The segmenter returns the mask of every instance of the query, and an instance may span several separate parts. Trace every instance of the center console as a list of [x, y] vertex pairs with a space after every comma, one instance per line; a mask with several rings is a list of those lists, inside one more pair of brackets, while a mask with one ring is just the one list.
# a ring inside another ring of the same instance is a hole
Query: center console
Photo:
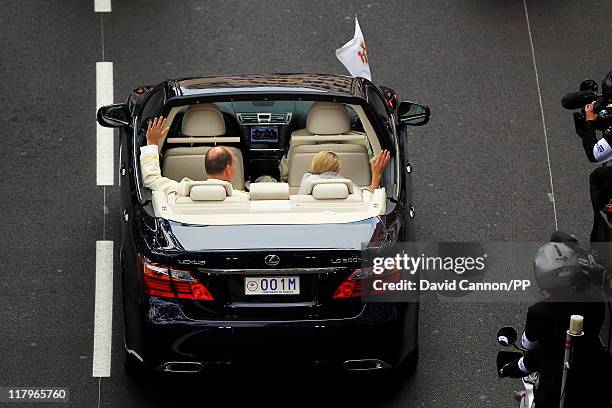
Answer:
[[237, 117], [239, 122], [243, 138], [246, 142], [247, 153], [248, 157], [245, 163], [251, 181], [262, 175], [269, 175], [279, 180], [279, 174], [278, 165], [286, 150], [289, 139], [289, 123], [291, 119], [291, 113], [237, 113]]
[[249, 127], [249, 144], [252, 146], [256, 146], [260, 145], [265, 146], [270, 146], [279, 147], [279, 138], [280, 126], [276, 125], [256, 125]]

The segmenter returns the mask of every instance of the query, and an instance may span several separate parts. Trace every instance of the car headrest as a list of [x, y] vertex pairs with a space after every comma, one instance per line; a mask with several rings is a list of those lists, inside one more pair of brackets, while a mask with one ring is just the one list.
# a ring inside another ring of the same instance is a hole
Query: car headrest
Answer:
[[313, 187], [312, 196], [316, 199], [344, 199], [348, 198], [349, 194], [349, 190], [347, 185], [342, 183], [331, 183], [329, 184], [318, 184]]
[[182, 132], [183, 136], [192, 137], [211, 137], [224, 135], [226, 131], [224, 118], [222, 113], [216, 105], [209, 103], [204, 104], [193, 105], [188, 108], [183, 117], [182, 126]]
[[311, 134], [320, 135], [334, 135], [346, 133], [350, 130], [350, 118], [348, 113], [343, 104], [331, 102], [315, 102], [311, 107], [307, 119], [306, 128]]
[[311, 195], [316, 199], [344, 199], [354, 192], [351, 180], [347, 179], [318, 179], [310, 177], [306, 181], [306, 194]]
[[251, 200], [285, 200], [289, 199], [289, 187], [288, 183], [268, 182], [258, 182], [250, 184], [250, 196]]
[[227, 190], [223, 186], [217, 185], [199, 185], [193, 187], [190, 191], [189, 197], [194, 201], [222, 201], [226, 199], [227, 195]]
[[183, 185], [182, 190], [178, 192], [180, 196], [187, 196], [196, 201], [221, 201], [228, 197], [232, 196], [233, 192], [231, 183], [222, 180], [212, 179], [204, 181], [191, 181]]

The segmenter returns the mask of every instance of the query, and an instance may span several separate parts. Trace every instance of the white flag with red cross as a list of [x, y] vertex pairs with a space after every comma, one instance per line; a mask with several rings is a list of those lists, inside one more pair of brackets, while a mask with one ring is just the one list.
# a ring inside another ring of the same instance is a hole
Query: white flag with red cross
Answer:
[[347, 69], [353, 77], [362, 77], [371, 81], [371, 76], [365, 42], [363, 35], [356, 16], [355, 21], [355, 32], [354, 37], [340, 48], [336, 50], [336, 55], [339, 60]]

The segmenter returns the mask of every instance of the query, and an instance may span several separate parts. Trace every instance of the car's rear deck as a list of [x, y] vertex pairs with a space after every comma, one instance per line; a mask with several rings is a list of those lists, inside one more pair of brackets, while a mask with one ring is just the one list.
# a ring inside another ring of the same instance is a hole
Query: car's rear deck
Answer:
[[[313, 224], [354, 222], [384, 214], [386, 206], [386, 196], [384, 188], [378, 189], [371, 193], [366, 190], [359, 194], [346, 191], [335, 198], [320, 198], [316, 195], [289, 195], [285, 183], [255, 183], [259, 184], [270, 184], [270, 190], [281, 190], [285, 187], [284, 194], [267, 194], [263, 192], [266, 186], [258, 193], [233, 192], [232, 196], [215, 196], [214, 187], [219, 187], [205, 182], [191, 182], [195, 185], [185, 194], [157, 191], [153, 193], [153, 204], [156, 216], [183, 223], [209, 225], [258, 224]], [[326, 187], [332, 187], [332, 183], [326, 183]], [[328, 188], [328, 193], [332, 190]]]

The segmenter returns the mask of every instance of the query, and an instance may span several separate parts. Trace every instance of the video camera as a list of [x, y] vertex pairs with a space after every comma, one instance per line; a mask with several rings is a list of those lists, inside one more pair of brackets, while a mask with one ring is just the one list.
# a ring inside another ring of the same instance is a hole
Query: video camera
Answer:
[[585, 117], [584, 106], [595, 101], [594, 112], [599, 116], [595, 123], [595, 128], [603, 131], [612, 132], [612, 71], [603, 78], [601, 86], [602, 90], [600, 95], [597, 81], [589, 79], [582, 82], [579, 91], [566, 94], [561, 100], [561, 104], [565, 109], [572, 110], [580, 109], [580, 112], [574, 112], [574, 118], [577, 127], [584, 123]]

